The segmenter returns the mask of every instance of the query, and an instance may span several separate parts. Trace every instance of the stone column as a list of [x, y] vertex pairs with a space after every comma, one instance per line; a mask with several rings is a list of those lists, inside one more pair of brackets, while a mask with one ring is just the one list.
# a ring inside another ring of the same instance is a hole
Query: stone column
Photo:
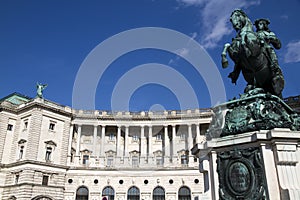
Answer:
[[201, 139], [200, 132], [200, 125], [198, 124], [196, 124], [196, 143], [200, 143], [201, 142], [200, 139]]
[[105, 126], [102, 126], [101, 133], [101, 156], [105, 156], [104, 148], [105, 142]]
[[129, 126], [125, 126], [125, 137], [124, 152], [124, 156], [127, 156], [129, 154], [128, 149], [129, 135]]
[[147, 145], [146, 140], [144, 134], [144, 126], [141, 126], [141, 135], [140, 148], [141, 156], [144, 157], [146, 156], [147, 152]]
[[117, 131], [117, 138], [116, 147], [117, 157], [120, 157], [121, 155], [121, 126], [116, 127], [118, 128]]
[[211, 151], [210, 158], [211, 162], [210, 171], [209, 173], [211, 177], [210, 183], [212, 194], [212, 199], [219, 199], [219, 190], [218, 192], [219, 186], [219, 178], [217, 171], [217, 161], [216, 163], [217, 157], [217, 153], [215, 151]]
[[[295, 174], [291, 175], [292, 169], [292, 165], [288, 164], [291, 165], [286, 169], [284, 173], [283, 173], [288, 184], [277, 184], [280, 183], [278, 179], [281, 167], [285, 166], [283, 165], [277, 166], [276, 170], [276, 165], [274, 157], [275, 149], [276, 148], [270, 148], [269, 145], [265, 144], [266, 143], [261, 143], [261, 147], [262, 155], [265, 171], [266, 182], [269, 194], [269, 198], [273, 200], [274, 199], [281, 199], [280, 196], [280, 185], [289, 192], [288, 188], [292, 191], [290, 191], [291, 193], [295, 192], [291, 188], [297, 188], [296, 191], [297, 191], [299, 184], [294, 185], [290, 188], [289, 187], [289, 183], [293, 182], [293, 176], [296, 177], [297, 175]], [[290, 199], [299, 199], [300, 194], [296, 192], [296, 193], [297, 194], [291, 195]], [[292, 163], [292, 156], [288, 156], [289, 163]], [[292, 149], [286, 147], [285, 145], [285, 149], [289, 149], [290, 153]], [[280, 160], [280, 155], [279, 157], [277, 156]], [[281, 145], [283, 144], [281, 141]], [[285, 197], [286, 198], [281, 198], [283, 199], [287, 198]]]
[[192, 151], [191, 149], [193, 148], [193, 144], [192, 129], [192, 125], [190, 124], [188, 124], [188, 147], [189, 153], [188, 157], [189, 161], [188, 164], [189, 162], [189, 166], [192, 166], [194, 157], [193, 156], [191, 152]]
[[152, 126], [149, 126], [148, 142], [148, 149], [149, 153], [148, 151], [148, 156], [151, 157], [153, 156], [152, 147]]
[[72, 141], [73, 137], [72, 138], [73, 134], [73, 131], [74, 127], [73, 126], [75, 125], [71, 124], [70, 127], [69, 137], [68, 150], [68, 155], [71, 156]]
[[146, 163], [147, 157], [147, 141], [145, 137], [145, 129], [144, 125], [141, 125], [141, 129], [140, 136], [141, 134], [140, 141], [140, 146], [139, 144], [140, 152], [140, 165], [141, 167], [145, 165], [147, 162]]
[[192, 125], [190, 124], [188, 124], [188, 150], [190, 151], [193, 146], [192, 130]]
[[168, 134], [168, 126], [164, 126], [164, 163], [167, 164], [169, 163], [170, 151], [170, 144]]
[[176, 132], [176, 125], [173, 125], [172, 128], [172, 156], [175, 157], [176, 155], [176, 151], [175, 148], [176, 150], [175, 146]]
[[96, 154], [97, 150], [97, 125], [94, 125], [94, 129], [93, 142], [93, 152], [94, 150], [93, 155], [96, 156], [97, 156], [97, 152]]
[[76, 156], [79, 156], [80, 154], [80, 148], [81, 134], [81, 125], [78, 124], [78, 130], [76, 131], [78, 131], [77, 135], [77, 139], [76, 152]]

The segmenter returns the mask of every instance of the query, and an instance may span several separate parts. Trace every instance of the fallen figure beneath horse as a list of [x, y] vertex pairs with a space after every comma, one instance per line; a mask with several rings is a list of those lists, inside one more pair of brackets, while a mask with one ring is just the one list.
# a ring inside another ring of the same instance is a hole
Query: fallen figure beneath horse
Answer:
[[232, 79], [232, 83], [236, 83], [240, 73], [242, 73], [247, 83], [247, 85], [244, 92], [246, 93], [250, 90], [257, 88], [262, 88], [266, 93], [270, 93], [279, 97], [282, 98], [282, 91], [284, 87], [284, 78], [281, 70], [279, 66], [277, 57], [273, 48], [278, 49], [281, 47], [280, 40], [276, 37], [274, 33], [269, 30], [268, 25], [270, 22], [266, 19], [260, 19], [255, 21], [255, 25], [258, 31], [254, 32], [252, 23], [244, 11], [237, 9], [232, 12], [230, 19], [233, 27], [237, 32], [236, 37], [232, 39], [232, 44], [226, 43], [222, 53], [222, 67], [225, 68], [228, 66], [228, 61], [226, 57], [228, 51], [229, 56], [235, 64], [234, 69], [229, 75], [228, 77]]

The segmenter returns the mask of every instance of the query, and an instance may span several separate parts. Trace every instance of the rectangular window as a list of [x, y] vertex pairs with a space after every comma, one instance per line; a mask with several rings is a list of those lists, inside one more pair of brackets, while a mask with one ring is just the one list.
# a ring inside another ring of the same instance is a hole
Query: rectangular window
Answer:
[[48, 186], [46, 185], [48, 185], [49, 177], [50, 176], [43, 175], [42, 181], [42, 185]]
[[133, 135], [133, 139], [134, 141], [138, 141], [139, 140], [138, 135]]
[[54, 131], [55, 127], [55, 123], [50, 123], [49, 126], [49, 130], [50, 130]]
[[107, 166], [112, 167], [114, 164], [114, 157], [112, 156], [108, 156], [107, 159]]
[[181, 164], [184, 166], [188, 165], [188, 159], [187, 155], [181, 155]]
[[8, 131], [12, 131], [13, 127], [13, 125], [12, 124], [8, 124], [7, 129]]
[[186, 134], [185, 133], [181, 133], [180, 135], [180, 139], [183, 140], [187, 139], [186, 138]]
[[23, 157], [24, 150], [24, 146], [21, 146], [20, 149], [19, 155], [19, 159], [22, 159]]
[[160, 133], [156, 135], [156, 140], [162, 140], [162, 135]]
[[132, 159], [132, 167], [138, 167], [139, 165], [139, 160], [138, 156], [133, 156]]
[[161, 156], [157, 156], [156, 159], [156, 165], [158, 166], [162, 166], [163, 164], [163, 160]]
[[46, 161], [50, 161], [51, 159], [52, 148], [51, 147], [47, 147], [46, 152], [45, 159]]
[[18, 184], [20, 175], [18, 174], [16, 174], [15, 177], [15, 184]]
[[28, 127], [28, 121], [26, 121], [28, 120], [24, 121], [24, 125], [22, 126], [24, 126], [24, 130], [26, 130]]
[[70, 162], [73, 162], [73, 159], [74, 155], [75, 154], [71, 153], [70, 160]]
[[201, 124], [200, 135], [205, 135], [209, 127], [209, 124]]
[[86, 165], [88, 164], [89, 156], [87, 155], [83, 155], [83, 164]]
[[115, 135], [112, 133], [110, 133], [109, 136], [109, 140], [111, 141], [115, 140]]

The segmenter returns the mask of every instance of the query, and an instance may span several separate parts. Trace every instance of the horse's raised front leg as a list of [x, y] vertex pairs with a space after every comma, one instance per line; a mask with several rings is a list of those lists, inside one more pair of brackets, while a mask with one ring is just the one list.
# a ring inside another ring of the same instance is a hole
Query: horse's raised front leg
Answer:
[[227, 42], [224, 46], [224, 48], [221, 54], [222, 60], [222, 66], [223, 68], [227, 68], [228, 66], [228, 61], [226, 57], [228, 48], [230, 47], [230, 44], [228, 43]]

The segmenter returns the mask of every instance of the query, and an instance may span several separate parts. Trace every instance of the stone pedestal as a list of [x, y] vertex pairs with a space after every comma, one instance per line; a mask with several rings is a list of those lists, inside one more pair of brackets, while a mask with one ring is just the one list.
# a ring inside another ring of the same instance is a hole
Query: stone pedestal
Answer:
[[214, 108], [214, 116], [209, 129], [206, 135], [207, 141], [195, 145], [192, 150], [193, 154], [199, 157], [200, 164], [199, 168], [204, 178], [204, 192], [200, 199], [231, 200], [239, 199], [248, 200], [259, 200], [263, 199], [274, 200], [295, 200], [300, 199], [300, 126], [300, 117], [279, 98], [271, 95], [263, 94], [246, 94], [239, 99], [231, 101]]
[[287, 129], [274, 129], [272, 130], [248, 132], [242, 134], [213, 139], [204, 143], [195, 145], [191, 151], [200, 158], [200, 173], [204, 173], [204, 192], [203, 196], [213, 199], [268, 199], [275, 200], [300, 199], [300, 167], [299, 163], [300, 157], [300, 148], [299, 144], [300, 138], [300, 132]]

